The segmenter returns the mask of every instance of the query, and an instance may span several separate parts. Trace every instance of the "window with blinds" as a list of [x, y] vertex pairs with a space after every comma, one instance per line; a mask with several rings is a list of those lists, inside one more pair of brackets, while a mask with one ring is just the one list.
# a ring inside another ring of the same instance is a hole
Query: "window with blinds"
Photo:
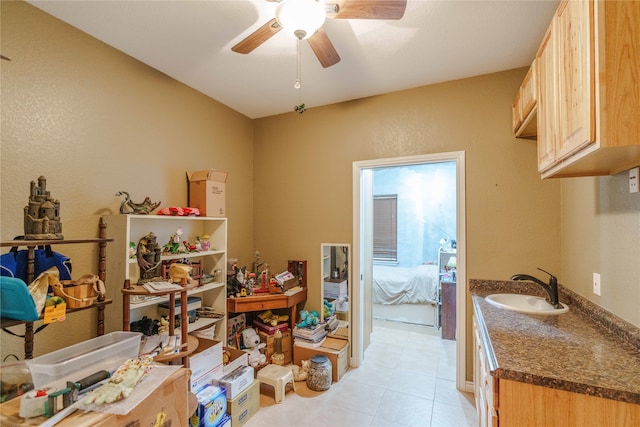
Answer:
[[381, 195], [374, 196], [373, 209], [373, 257], [374, 261], [397, 262], [397, 195]]

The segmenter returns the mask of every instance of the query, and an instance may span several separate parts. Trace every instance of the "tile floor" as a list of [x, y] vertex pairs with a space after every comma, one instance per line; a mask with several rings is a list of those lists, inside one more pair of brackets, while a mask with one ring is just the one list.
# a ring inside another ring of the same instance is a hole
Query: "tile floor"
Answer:
[[316, 392], [309, 390], [304, 382], [297, 382], [295, 393], [289, 386], [283, 403], [275, 405], [272, 387], [261, 385], [261, 409], [244, 425], [248, 427], [297, 427], [314, 426], [349, 427], [372, 426], [397, 427], [408, 426], [431, 427], [457, 427], [476, 426], [476, 415], [473, 395], [455, 390], [455, 341], [441, 340], [439, 331], [423, 326], [375, 320], [371, 346], [366, 350], [364, 364], [356, 369], [350, 369], [342, 379], [325, 392]]

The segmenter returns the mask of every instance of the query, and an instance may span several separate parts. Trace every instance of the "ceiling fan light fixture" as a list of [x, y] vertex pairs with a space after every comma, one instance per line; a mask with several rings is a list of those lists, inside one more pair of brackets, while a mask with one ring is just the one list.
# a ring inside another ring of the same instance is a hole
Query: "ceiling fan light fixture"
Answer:
[[303, 40], [310, 37], [323, 25], [326, 18], [325, 7], [315, 0], [283, 0], [278, 6], [275, 13], [277, 21], [288, 34], [299, 40]]

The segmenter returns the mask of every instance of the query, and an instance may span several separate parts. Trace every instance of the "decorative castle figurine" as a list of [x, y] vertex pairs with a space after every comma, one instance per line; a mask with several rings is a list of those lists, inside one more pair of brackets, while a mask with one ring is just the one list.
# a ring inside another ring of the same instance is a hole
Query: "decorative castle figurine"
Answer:
[[24, 209], [24, 236], [25, 240], [36, 240], [43, 239], [60, 240], [65, 238], [61, 232], [62, 228], [60, 220], [60, 202], [51, 197], [50, 193], [46, 188], [46, 178], [43, 176], [39, 176], [37, 186], [35, 181], [31, 181], [30, 186], [30, 193], [28, 205]]

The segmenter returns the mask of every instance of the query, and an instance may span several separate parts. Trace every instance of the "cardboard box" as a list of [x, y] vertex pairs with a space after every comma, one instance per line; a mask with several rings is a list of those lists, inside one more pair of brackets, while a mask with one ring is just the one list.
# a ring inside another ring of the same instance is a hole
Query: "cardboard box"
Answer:
[[217, 341], [210, 340], [202, 338], [198, 338], [199, 344], [195, 352], [189, 355], [189, 367], [192, 372], [192, 378], [196, 379], [219, 366], [222, 365], [222, 343]]
[[226, 193], [225, 187], [228, 173], [220, 170], [209, 169], [211, 170], [204, 170], [187, 172], [187, 176], [189, 191], [189, 198], [188, 203], [190, 207], [199, 208], [201, 216], [216, 217], [226, 217], [226, 211], [225, 205]]
[[231, 400], [227, 400], [227, 412], [231, 417], [233, 427], [239, 427], [245, 424], [260, 408], [260, 382], [256, 379], [247, 389]]
[[[292, 359], [292, 347], [291, 330], [286, 330], [288, 331], [282, 332], [282, 339], [281, 343], [282, 347], [282, 351], [284, 355], [284, 361], [285, 365], [291, 363]], [[271, 357], [275, 350], [275, 339], [274, 335], [270, 335], [265, 332], [259, 331], [258, 334], [262, 343], [266, 343], [265, 352], [267, 359], [267, 363], [271, 363]]]
[[273, 336], [276, 330], [280, 330], [283, 334], [285, 332], [289, 329], [289, 325], [287, 322], [281, 323], [275, 326], [270, 325], [264, 323], [258, 319], [254, 319], [253, 322], [254, 327], [258, 329], [258, 333], [261, 331]]
[[294, 364], [301, 366], [301, 360], [310, 360], [313, 355], [318, 354], [322, 354], [327, 356], [331, 362], [332, 366], [332, 380], [335, 382], [339, 381], [347, 370], [349, 365], [349, 342], [346, 340], [327, 337], [324, 342], [320, 347], [312, 348], [302, 346], [296, 343], [293, 350], [294, 356]]
[[233, 348], [228, 347], [224, 347], [222, 351], [227, 351], [231, 354], [229, 363], [223, 366], [224, 374], [227, 374], [242, 366], [248, 366], [248, 354], [244, 351]]
[[209, 384], [213, 384], [213, 381], [220, 378], [224, 375], [223, 365], [221, 364], [210, 370], [198, 377], [191, 377], [190, 384], [190, 390], [192, 393], [196, 393], [206, 385]]
[[223, 376], [222, 378], [213, 380], [213, 384], [226, 388], [226, 398], [232, 400], [239, 394], [252, 384], [254, 379], [254, 368], [250, 366], [241, 366], [230, 373]]
[[324, 281], [323, 293], [324, 299], [342, 299], [346, 298], [348, 294], [347, 281], [340, 279], [329, 279]]
[[216, 427], [223, 423], [227, 415], [227, 403], [225, 395], [226, 390], [222, 387], [211, 385], [207, 385], [195, 394], [198, 401], [198, 406], [195, 412], [189, 419], [190, 426], [195, 427]]
[[[117, 415], [94, 411], [77, 411], [60, 421], [56, 426], [63, 427], [103, 427], [126, 426], [154, 426], [160, 414], [164, 414], [163, 426], [183, 426], [191, 414], [188, 413], [188, 384], [189, 374], [188, 369], [180, 368], [173, 373], [161, 384], [156, 388], [126, 415]], [[19, 421], [7, 423], [14, 425], [23, 425], [24, 420], [18, 417], [21, 399], [13, 399], [2, 404], [2, 410], [3, 420], [0, 424], [5, 425], [4, 421], [8, 418]], [[45, 417], [30, 418], [27, 424], [39, 425], [47, 421]]]

